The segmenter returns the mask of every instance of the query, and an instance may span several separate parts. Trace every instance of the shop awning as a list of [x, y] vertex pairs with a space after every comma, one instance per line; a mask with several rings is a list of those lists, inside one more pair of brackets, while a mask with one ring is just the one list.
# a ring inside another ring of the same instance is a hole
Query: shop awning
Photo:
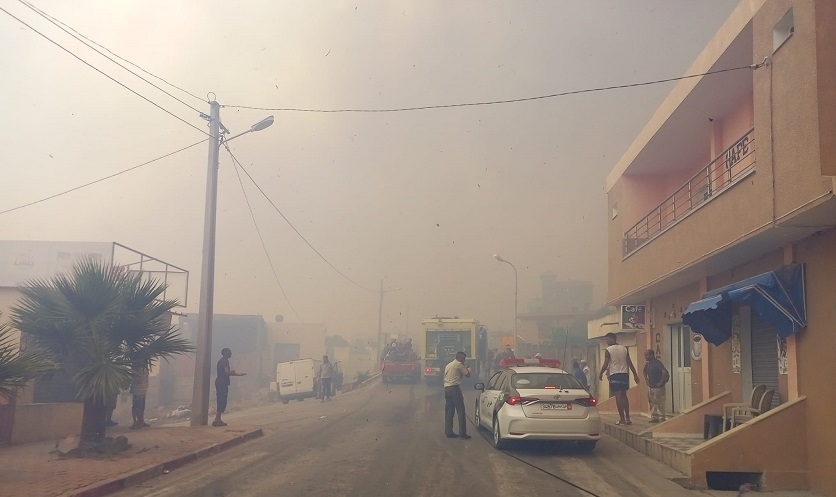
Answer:
[[804, 289], [804, 266], [800, 264], [793, 264], [705, 293], [702, 300], [691, 303], [683, 314], [683, 322], [691, 327], [694, 331], [703, 335], [707, 341], [716, 345], [723, 343], [731, 337], [732, 303], [736, 302], [750, 307], [759, 317], [770, 324], [776, 331], [779, 336], [786, 338], [806, 327], [806, 303]]

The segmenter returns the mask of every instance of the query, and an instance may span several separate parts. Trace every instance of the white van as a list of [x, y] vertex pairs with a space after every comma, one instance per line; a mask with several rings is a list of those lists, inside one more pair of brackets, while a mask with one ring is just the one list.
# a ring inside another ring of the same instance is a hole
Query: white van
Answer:
[[307, 398], [311, 398], [316, 397], [316, 390], [315, 377], [321, 361], [310, 359], [302, 359], [298, 360], [285, 362], [277, 364], [277, 375], [276, 388], [279, 400], [286, 404], [293, 399], [301, 401]]

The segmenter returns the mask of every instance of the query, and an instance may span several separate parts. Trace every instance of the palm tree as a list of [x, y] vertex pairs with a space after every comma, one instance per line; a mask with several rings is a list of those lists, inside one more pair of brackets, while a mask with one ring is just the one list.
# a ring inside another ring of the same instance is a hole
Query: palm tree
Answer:
[[26, 386], [28, 381], [54, 370], [56, 366], [46, 353], [40, 350], [30, 348], [26, 350], [20, 350], [14, 331], [6, 322], [0, 322], [0, 397], [10, 402], [14, 402], [18, 390]]
[[141, 369], [149, 369], [156, 360], [192, 351], [194, 347], [169, 325], [167, 313], [178, 305], [178, 301], [161, 299], [166, 286], [158, 281], [143, 279], [141, 274], [125, 274], [120, 268], [88, 257], [76, 263], [69, 274], [59, 274], [47, 280], [34, 280], [21, 288], [22, 298], [12, 310], [13, 324], [37, 346], [50, 352], [61, 365], [80, 365], [72, 376], [84, 405], [81, 432], [81, 442], [102, 443], [105, 438], [107, 405], [118, 396], [119, 391], [128, 387], [133, 374]]

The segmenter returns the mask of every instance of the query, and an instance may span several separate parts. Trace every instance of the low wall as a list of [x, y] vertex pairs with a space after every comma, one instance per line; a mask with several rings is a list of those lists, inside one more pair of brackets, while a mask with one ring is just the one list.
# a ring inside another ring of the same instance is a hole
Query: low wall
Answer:
[[[627, 394], [631, 409], [630, 408], [631, 413], [641, 412], [642, 400], [642, 394], [639, 386], [634, 386], [628, 389]], [[599, 413], [617, 413], [616, 398], [614, 397], [610, 397], [597, 405]]]
[[44, 403], [42, 404], [16, 404], [14, 422], [11, 435], [11, 443], [26, 443], [30, 442], [61, 439], [71, 434], [78, 434], [80, 430], [83, 412], [83, 403]]
[[809, 466], [807, 456], [806, 397], [802, 396], [754, 418], [688, 451], [691, 458], [693, 484], [698, 488], [707, 488], [706, 471], [763, 473], [762, 489], [768, 491], [809, 489]]
[[684, 411], [679, 415], [671, 418], [655, 427], [648, 430], [653, 436], [660, 435], [670, 436], [674, 434], [688, 434], [703, 433], [704, 427], [704, 416], [708, 414], [717, 415], [722, 415], [724, 404], [729, 403], [732, 399], [730, 391], [725, 391]]

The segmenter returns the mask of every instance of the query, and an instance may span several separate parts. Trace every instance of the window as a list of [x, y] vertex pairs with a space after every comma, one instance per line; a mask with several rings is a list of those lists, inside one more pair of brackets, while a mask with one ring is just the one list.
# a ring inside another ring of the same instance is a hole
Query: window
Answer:
[[488, 384], [488, 390], [497, 390], [500, 383], [501, 377], [503, 376], [504, 372], [505, 371], [502, 371], [495, 373], [493, 377], [490, 380]]
[[518, 373], [513, 376], [512, 384], [515, 389], [583, 389], [583, 387], [577, 379], [572, 375], [565, 373]]
[[777, 51], [794, 32], [794, 20], [793, 9], [791, 8], [775, 26], [773, 30], [773, 53]]
[[618, 204], [617, 202], [613, 204], [611, 210], [611, 215], [612, 219], [616, 219], [618, 215]]

